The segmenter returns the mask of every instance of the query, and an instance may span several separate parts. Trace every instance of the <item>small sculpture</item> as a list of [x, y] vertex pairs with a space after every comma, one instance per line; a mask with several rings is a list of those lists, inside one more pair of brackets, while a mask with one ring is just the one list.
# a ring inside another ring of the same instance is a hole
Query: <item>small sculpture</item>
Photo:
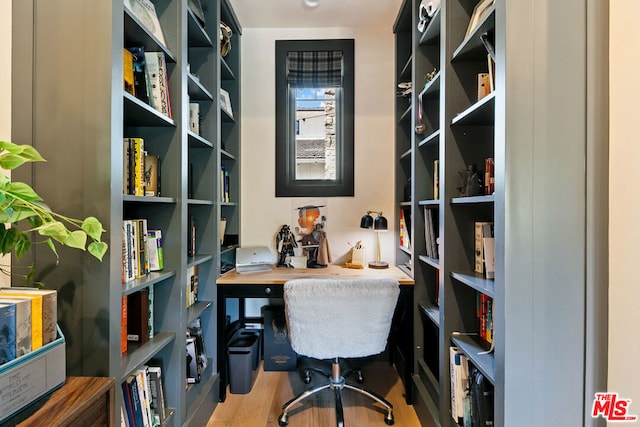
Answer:
[[287, 257], [294, 256], [294, 248], [297, 247], [297, 243], [293, 234], [289, 226], [285, 224], [286, 225], [282, 225], [276, 237], [276, 245], [277, 251], [279, 255], [277, 266], [280, 267], [288, 267], [286, 260]]

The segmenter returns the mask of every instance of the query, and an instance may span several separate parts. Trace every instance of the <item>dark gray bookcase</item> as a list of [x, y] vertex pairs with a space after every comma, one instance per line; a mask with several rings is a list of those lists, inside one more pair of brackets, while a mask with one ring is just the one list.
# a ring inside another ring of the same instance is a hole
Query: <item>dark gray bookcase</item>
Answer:
[[[218, 391], [216, 317], [213, 311], [216, 278], [220, 275], [223, 262], [233, 263], [240, 230], [239, 182], [240, 170], [240, 77], [241, 27], [228, 0], [201, 0], [206, 23], [198, 22], [187, 0], [153, 0], [166, 41], [164, 45], [124, 8], [122, 1], [98, 0], [88, 5], [82, 0], [47, 1], [14, 1], [13, 10], [12, 134], [14, 142], [33, 144], [49, 162], [33, 166], [32, 171], [16, 172], [16, 177], [29, 182], [56, 210], [75, 217], [96, 216], [103, 222], [109, 249], [102, 262], [62, 249], [58, 267], [45, 248], [34, 248], [28, 260], [12, 260], [16, 263], [33, 261], [47, 287], [59, 289], [59, 322], [67, 341], [67, 375], [110, 376], [117, 378], [115, 425], [119, 425], [122, 394], [120, 383], [143, 364], [152, 363], [162, 366], [169, 417], [167, 426], [204, 425], [216, 406]], [[164, 51], [167, 62], [173, 118], [168, 118], [123, 90], [123, 47], [142, 46], [148, 51]], [[130, 218], [147, 218], [149, 228], [163, 230], [165, 269], [122, 285], [122, 220]], [[148, 153], [161, 156], [161, 193], [160, 197], [123, 196], [123, 137], [143, 137]], [[127, 353], [121, 354], [121, 298], [145, 287], [154, 290], [154, 337], [141, 346], [129, 344]], [[185, 329], [196, 318], [201, 320], [209, 364], [199, 383], [186, 385]], [[185, 292], [189, 267], [197, 265], [199, 276], [199, 302], [187, 308]], [[218, 35], [220, 19], [233, 29], [231, 52], [223, 59], [220, 54]], [[231, 192], [230, 202], [221, 203], [220, 170], [223, 163], [230, 172]], [[189, 102], [200, 104], [201, 121], [199, 135], [189, 130]], [[229, 91], [235, 118], [230, 121], [220, 109], [220, 87]], [[187, 255], [188, 237], [192, 217], [196, 225], [196, 256]], [[226, 242], [219, 242], [220, 216], [227, 218]]]
[[[598, 203], [606, 203], [606, 191], [598, 190], [597, 174], [606, 171], [606, 146], [601, 139], [607, 108], [599, 96], [607, 81], [594, 78], [604, 75], [601, 60], [606, 63], [606, 15], [599, 4], [575, 1], [562, 5], [544, 0], [544, 7], [497, 0], [468, 35], [467, 28], [478, 0], [444, 0], [422, 33], [418, 29], [420, 0], [404, 0], [395, 21], [395, 83], [412, 82], [411, 97], [396, 97], [395, 132], [396, 207], [409, 219], [411, 250], [401, 247], [399, 235], [396, 239], [396, 264], [415, 278], [414, 299], [412, 388], [409, 392], [422, 425], [455, 425], [451, 415], [449, 346], [456, 345], [485, 376], [494, 392], [493, 405], [496, 426], [555, 424], [560, 425], [583, 425], [590, 415], [582, 410], [593, 402], [593, 392], [606, 386], [606, 348], [597, 322], [606, 322], [601, 277], [607, 263], [600, 256], [606, 249], [606, 236], [596, 224], [608, 218]], [[495, 229], [495, 279], [480, 278], [474, 272], [474, 222], [492, 221]], [[495, 158], [495, 193], [461, 197], [461, 172], [473, 163], [482, 171], [485, 157]], [[494, 350], [485, 354], [488, 344], [477, 337], [476, 302], [480, 293], [493, 298]], [[487, 52], [479, 36], [493, 33], [496, 67], [495, 90], [478, 101], [477, 74], [488, 71]], [[428, 251], [426, 234], [431, 228], [439, 238], [438, 254]]]

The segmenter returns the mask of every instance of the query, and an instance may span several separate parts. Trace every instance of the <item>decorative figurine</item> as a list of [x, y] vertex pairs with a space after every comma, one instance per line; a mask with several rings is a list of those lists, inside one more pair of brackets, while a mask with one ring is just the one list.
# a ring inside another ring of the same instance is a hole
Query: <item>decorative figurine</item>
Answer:
[[289, 226], [285, 224], [286, 225], [282, 225], [276, 237], [276, 247], [279, 254], [278, 262], [276, 267], [289, 267], [286, 260], [287, 257], [294, 256], [294, 248], [297, 247], [297, 243], [293, 234]]
[[325, 216], [321, 214], [319, 208], [324, 206], [311, 205], [308, 205], [297, 208], [299, 212], [298, 223], [300, 227], [296, 229], [303, 235], [299, 241], [301, 247], [308, 257], [307, 264], [307, 268], [324, 268], [332, 261], [326, 236], [324, 229]]

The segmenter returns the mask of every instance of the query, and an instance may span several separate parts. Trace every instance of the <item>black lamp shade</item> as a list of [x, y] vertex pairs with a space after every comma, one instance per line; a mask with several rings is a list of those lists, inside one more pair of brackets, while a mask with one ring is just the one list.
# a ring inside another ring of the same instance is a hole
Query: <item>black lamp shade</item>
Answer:
[[380, 215], [375, 218], [373, 229], [374, 227], [374, 230], [388, 230], [388, 228], [387, 219], [381, 215]]
[[367, 229], [371, 228], [374, 224], [374, 222], [373, 218], [370, 214], [366, 214], [361, 217], [361, 219], [360, 228], [364, 228]]

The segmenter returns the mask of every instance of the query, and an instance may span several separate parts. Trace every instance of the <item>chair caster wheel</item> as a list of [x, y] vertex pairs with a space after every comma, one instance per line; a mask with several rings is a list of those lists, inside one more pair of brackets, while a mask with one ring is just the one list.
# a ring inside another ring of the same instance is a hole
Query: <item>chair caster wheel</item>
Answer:
[[280, 427], [285, 427], [288, 425], [288, 421], [286, 420], [286, 416], [283, 412], [278, 419], [278, 423]]
[[386, 415], [384, 420], [387, 425], [394, 425], [394, 418], [393, 413], [390, 412]]

